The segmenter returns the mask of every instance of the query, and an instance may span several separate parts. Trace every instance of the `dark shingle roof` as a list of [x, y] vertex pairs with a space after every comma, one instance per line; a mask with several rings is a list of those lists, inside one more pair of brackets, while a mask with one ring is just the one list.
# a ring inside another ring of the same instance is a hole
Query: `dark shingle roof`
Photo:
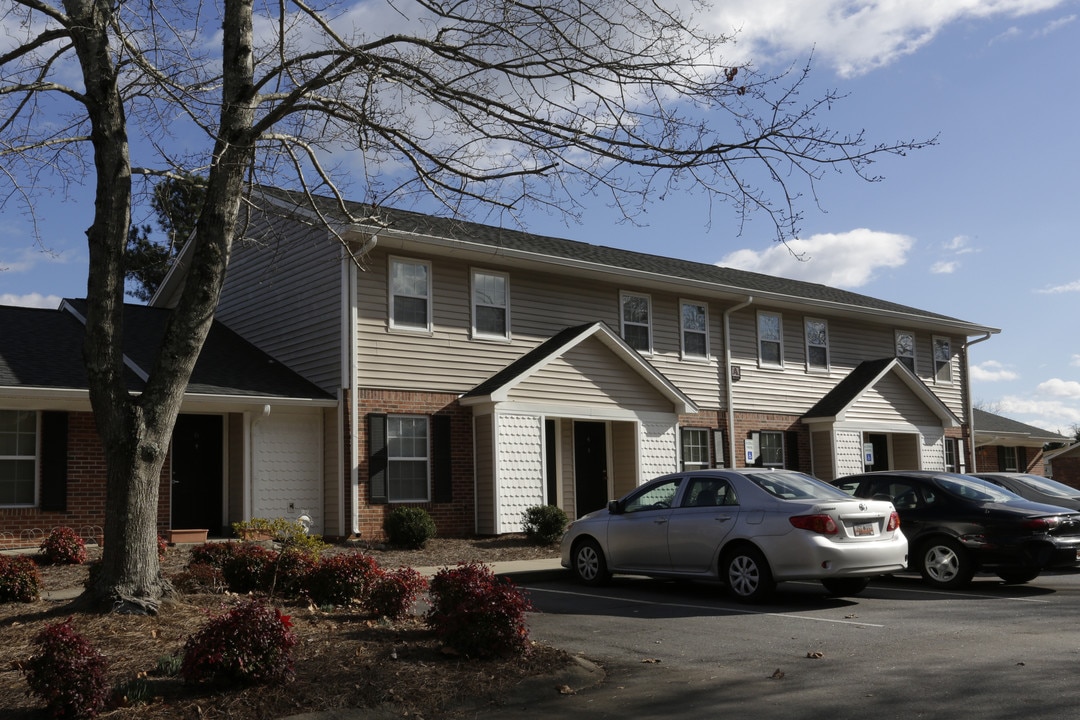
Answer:
[[807, 418], [824, 417], [835, 417], [866, 389], [871, 382], [892, 362], [893, 358], [885, 358], [880, 360], [866, 361], [859, 364], [830, 391], [815, 404], [803, 417]]
[[480, 397], [490, 394], [560, 351], [580, 335], [592, 328], [594, 323], [566, 328], [534, 348], [495, 374], [463, 395], [463, 397]]
[[1046, 441], [1055, 441], [1059, 442], [1069, 440], [1065, 436], [1029, 425], [973, 407], [973, 419], [977, 434], [1005, 434], [1026, 436], [1033, 440]]
[[[87, 381], [82, 362], [83, 324], [69, 311], [0, 306], [0, 386], [12, 386], [86, 389]], [[331, 396], [243, 339], [220, 322], [215, 321], [193, 372], [187, 392], [199, 394], [327, 399]], [[124, 320], [124, 350], [127, 357], [146, 373], [150, 370], [164, 331], [169, 310], [126, 304]], [[138, 391], [143, 384], [133, 371], [127, 370], [129, 389]], [[85, 316], [86, 302], [81, 300], [66, 300], [76, 311]]]
[[[911, 315], [933, 322], [970, 326], [979, 332], [994, 330], [948, 316], [824, 285], [702, 263], [602, 246], [403, 210], [371, 206], [359, 203], [346, 203], [350, 213], [357, 218], [373, 218], [365, 226], [383, 226], [390, 231], [453, 240], [534, 254], [539, 257], [589, 263], [608, 268], [649, 273], [663, 278], [709, 283], [719, 290], [756, 295], [765, 294], [839, 305], [863, 310]], [[301, 211], [310, 206], [301, 194], [270, 188], [261, 188], [265, 192]], [[335, 200], [315, 195], [320, 215], [344, 220]]]

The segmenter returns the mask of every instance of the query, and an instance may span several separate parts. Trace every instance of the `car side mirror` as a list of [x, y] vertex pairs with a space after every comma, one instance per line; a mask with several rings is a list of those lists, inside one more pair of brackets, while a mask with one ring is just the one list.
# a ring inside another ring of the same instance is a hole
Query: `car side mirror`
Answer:
[[620, 502], [617, 500], [610, 500], [607, 505], [608, 512], [611, 514], [622, 514], [622, 508]]

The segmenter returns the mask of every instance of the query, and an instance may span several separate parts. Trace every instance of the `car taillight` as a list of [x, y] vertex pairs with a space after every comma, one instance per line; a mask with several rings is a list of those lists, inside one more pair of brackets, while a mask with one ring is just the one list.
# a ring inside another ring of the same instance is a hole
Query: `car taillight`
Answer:
[[790, 523], [797, 528], [827, 535], [833, 535], [838, 533], [838, 528], [832, 517], [826, 514], [813, 514], [815, 515], [797, 516], [793, 516], [789, 518]]
[[893, 511], [890, 516], [887, 526], [887, 531], [895, 531], [899, 529], [900, 525], [900, 520], [899, 516], [897, 512]]
[[1024, 523], [1025, 527], [1029, 528], [1036, 531], [1051, 531], [1056, 528], [1061, 524], [1063, 518], [1056, 516], [1045, 517], [1031, 518]]

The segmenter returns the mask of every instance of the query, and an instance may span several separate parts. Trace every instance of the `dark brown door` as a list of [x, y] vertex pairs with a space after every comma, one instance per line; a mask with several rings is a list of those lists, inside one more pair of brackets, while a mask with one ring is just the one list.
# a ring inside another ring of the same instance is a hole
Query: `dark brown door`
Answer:
[[608, 489], [606, 446], [606, 424], [601, 422], [574, 422], [575, 512], [578, 517], [592, 511], [606, 507], [608, 499]]
[[188, 528], [208, 529], [211, 535], [221, 535], [222, 529], [223, 455], [223, 417], [216, 415], [179, 415], [174, 431], [172, 447], [172, 482], [171, 525], [173, 529]]

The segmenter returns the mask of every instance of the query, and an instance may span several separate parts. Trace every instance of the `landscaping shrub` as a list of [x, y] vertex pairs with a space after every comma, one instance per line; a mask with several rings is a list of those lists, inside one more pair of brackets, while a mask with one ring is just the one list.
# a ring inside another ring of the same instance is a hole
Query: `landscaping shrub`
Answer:
[[527, 508], [523, 514], [523, 525], [527, 536], [530, 540], [539, 545], [549, 545], [559, 541], [570, 519], [563, 510], [553, 505], [539, 505]]
[[316, 554], [329, 547], [319, 535], [308, 534], [306, 525], [300, 520], [288, 520], [284, 518], [269, 519], [265, 518], [253, 518], [247, 521], [233, 522], [232, 528], [235, 535], [242, 539], [256, 539], [260, 537], [271, 540], [285, 548], [294, 548], [304, 550]]
[[181, 677], [188, 685], [204, 681], [221, 684], [242, 683], [263, 684], [290, 680], [293, 675], [292, 649], [299, 642], [292, 630], [290, 617], [281, 614], [280, 610], [268, 607], [256, 598], [237, 606], [209, 622], [185, 643], [180, 670]]
[[318, 566], [319, 562], [318, 556], [305, 550], [294, 548], [286, 548], [279, 553], [275, 563], [270, 570], [272, 575], [268, 589], [269, 593], [287, 597], [295, 597], [307, 591], [309, 578]]
[[414, 604], [422, 592], [427, 589], [427, 581], [419, 572], [409, 567], [401, 567], [396, 570], [380, 572], [371, 585], [367, 600], [367, 608], [377, 615], [395, 620], [400, 619], [409, 614]]
[[429, 593], [431, 606], [426, 616], [426, 622], [444, 643], [465, 656], [473, 657], [524, 655], [529, 647], [525, 615], [532, 607], [522, 592], [509, 580], [497, 577], [488, 566], [476, 563], [461, 563], [456, 568], [443, 568], [431, 579]]
[[73, 529], [66, 527], [58, 527], [53, 529], [41, 544], [40, 549], [44, 560], [51, 564], [82, 564], [86, 559], [85, 541]]
[[384, 529], [390, 543], [396, 546], [413, 549], [423, 548], [427, 541], [436, 535], [436, 526], [429, 513], [422, 508], [411, 506], [398, 506], [391, 511], [384, 522]]
[[33, 640], [39, 651], [23, 664], [22, 669], [25, 674], [31, 693], [44, 700], [50, 713], [56, 718], [95, 717], [105, 706], [111, 692], [106, 679], [107, 661], [87, 640], [73, 629], [71, 617], [65, 621], [46, 626]]
[[206, 543], [192, 547], [190, 551], [188, 565], [202, 564], [212, 566], [223, 570], [233, 555], [234, 551], [239, 545], [231, 542], [219, 543]]
[[379, 573], [379, 568], [375, 559], [362, 553], [354, 552], [323, 556], [308, 577], [307, 589], [312, 601], [318, 605], [347, 605], [354, 600], [365, 603], [371, 586]]
[[241, 543], [232, 551], [223, 568], [223, 574], [230, 590], [237, 593], [268, 590], [272, 577], [272, 570], [278, 554], [274, 551], [252, 543]]
[[172, 575], [170, 579], [175, 589], [180, 592], [192, 594], [205, 593], [219, 594], [225, 592], [228, 588], [223, 572], [219, 567], [206, 563], [190, 563], [184, 570]]
[[28, 556], [18, 556], [0, 555], [0, 602], [33, 602], [37, 600], [40, 592], [41, 579], [37, 564]]
[[168, 544], [164, 537], [157, 535], [157, 551], [159, 562], [164, 560], [168, 550]]

